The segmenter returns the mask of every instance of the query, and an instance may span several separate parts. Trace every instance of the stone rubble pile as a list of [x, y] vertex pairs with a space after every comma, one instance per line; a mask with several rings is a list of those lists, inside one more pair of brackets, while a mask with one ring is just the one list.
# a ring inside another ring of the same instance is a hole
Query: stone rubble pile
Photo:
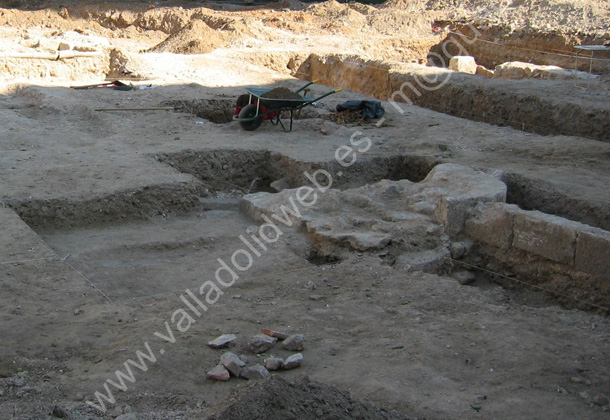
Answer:
[[[246, 346], [254, 354], [261, 354], [271, 349], [278, 341], [282, 341], [281, 347], [288, 351], [298, 352], [284, 359], [271, 355], [263, 360], [263, 364], [257, 363], [249, 366], [247, 356], [239, 356], [231, 352], [226, 352], [221, 355], [218, 364], [207, 373], [208, 379], [216, 381], [228, 381], [231, 377], [242, 378], [249, 380], [271, 379], [270, 371], [287, 370], [296, 368], [302, 365], [304, 358], [300, 352], [304, 350], [305, 335], [301, 334], [290, 335], [272, 330], [262, 329], [261, 334], [253, 335]], [[224, 334], [207, 343], [209, 347], [215, 349], [223, 349], [233, 345], [237, 338], [235, 334]]]

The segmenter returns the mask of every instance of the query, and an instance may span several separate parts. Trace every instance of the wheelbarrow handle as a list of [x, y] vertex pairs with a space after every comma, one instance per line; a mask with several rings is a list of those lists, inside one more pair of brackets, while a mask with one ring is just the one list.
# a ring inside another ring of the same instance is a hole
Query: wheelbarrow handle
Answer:
[[318, 79], [316, 79], [314, 80], [309, 82], [295, 92], [296, 93], [298, 93], [302, 91], [309, 86], [318, 82]]
[[341, 92], [344, 89], [340, 88], [329, 92], [310, 101], [309, 100], [308, 104], [311, 103], [316, 102], [326, 97], [335, 93]]

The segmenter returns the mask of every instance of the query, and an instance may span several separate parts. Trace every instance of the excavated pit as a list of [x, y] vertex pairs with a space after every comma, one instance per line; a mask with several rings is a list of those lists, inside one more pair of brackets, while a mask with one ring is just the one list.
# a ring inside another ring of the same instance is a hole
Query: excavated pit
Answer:
[[[299, 161], [282, 154], [266, 151], [228, 150], [190, 151], [158, 156], [159, 160], [197, 178], [201, 183], [193, 182], [190, 190], [173, 186], [143, 188], [136, 194], [125, 192], [88, 201], [69, 200], [27, 201], [12, 204], [12, 208], [51, 246], [58, 256], [68, 259], [70, 264], [81, 272], [112, 300], [125, 300], [172, 292], [190, 286], [192, 281], [188, 272], [217, 264], [216, 255], [234, 247], [238, 237], [253, 232], [252, 221], [240, 211], [239, 204], [244, 195], [260, 192], [276, 192], [282, 189], [307, 184], [302, 172], [320, 169], [335, 171], [334, 166], [327, 163]], [[432, 160], [406, 156], [370, 159], [342, 176], [336, 185], [345, 188], [372, 183], [386, 178], [422, 180], [436, 163]], [[333, 253], [334, 248], [321, 252], [313, 246], [306, 232], [296, 231], [287, 233], [283, 243], [285, 258], [299, 261], [297, 265], [322, 265], [338, 263], [348, 258], [344, 252]], [[171, 275], [174, 280], [169, 283], [165, 280]]]
[[184, 100], [180, 101], [174, 100], [161, 102], [160, 106], [168, 106], [183, 107], [183, 112], [187, 112], [195, 116], [209, 121], [216, 124], [220, 124], [232, 122], [235, 111], [236, 104], [234, 99], [201, 99], [197, 100]]
[[[179, 263], [188, 271], [212, 247], [233, 239], [252, 228], [250, 213], [240, 203], [246, 194], [276, 193], [311, 183], [304, 174], [324, 170], [333, 175], [334, 195], [347, 193], [346, 212], [357, 230], [371, 223], [364, 214], [357, 214], [370, 205], [357, 196], [382, 180], [421, 182], [438, 163], [435, 159], [406, 155], [368, 158], [347, 169], [329, 162], [306, 162], [277, 152], [233, 149], [203, 151], [190, 150], [155, 156], [159, 161], [195, 178], [188, 186], [168, 185], [143, 188], [136, 192], [121, 192], [115, 195], [87, 200], [33, 200], [8, 203], [11, 207], [51, 245], [60, 256], [65, 255], [78, 243], [83, 254], [71, 256], [74, 265], [106, 289], [114, 290], [113, 298], [142, 297], [136, 284], [145, 280], [149, 286], [146, 293], [164, 293], [174, 289], [163, 283], [169, 265]], [[309, 264], [318, 265], [334, 264], [363, 255], [376, 256], [377, 262], [401, 270], [446, 274], [465, 269], [458, 260], [451, 264], [448, 239], [462, 242], [465, 237], [448, 232], [449, 238], [433, 240], [421, 232], [437, 232], [437, 226], [396, 228], [403, 234], [414, 228], [409, 240], [387, 240], [374, 233], [371, 238], [348, 230], [327, 240], [323, 221], [301, 232], [296, 231], [286, 238], [286, 245], [292, 255]], [[475, 285], [484, 288], [499, 284], [507, 288], [507, 299], [542, 306], [560, 303], [566, 307], [593, 310], [587, 301], [606, 305], [604, 300], [584, 292], [584, 285], [595, 291], [602, 286], [587, 274], [520, 249], [498, 254], [497, 248], [476, 244], [460, 260], [485, 270], [477, 272]], [[506, 174], [508, 202], [518, 202], [526, 210], [535, 207], [562, 215], [571, 207], [572, 219], [594, 218], [589, 224], [604, 227], [603, 211], [584, 214], [568, 202], [551, 195], [548, 187], [514, 174]], [[580, 284], [575, 292], [581, 302], [552, 292], [545, 294], [507, 279], [513, 277], [554, 290], [564, 290], [575, 280]], [[387, 187], [383, 196], [393, 200], [394, 187]], [[133, 278], [125, 284], [116, 284], [114, 278]], [[492, 230], [490, 236], [503, 235], [502, 230]], [[436, 214], [424, 208], [424, 214]], [[108, 272], [107, 264], [116, 268]], [[111, 262], [101, 262], [108, 257]], [[605, 296], [601, 290], [597, 296]]]
[[539, 179], [533, 179], [518, 173], [505, 173], [502, 178], [507, 186], [507, 202], [518, 205], [525, 210], [536, 210], [586, 224], [606, 230], [610, 230], [610, 204], [601, 197], [595, 200], [584, 200], [573, 197], [564, 192], [560, 191], [550, 183]]
[[262, 191], [277, 191], [287, 188], [294, 188], [311, 183], [304, 173], [311, 174], [320, 168], [334, 175], [332, 187], [342, 189], [352, 188], [385, 179], [395, 180], [406, 179], [416, 182], [421, 181], [438, 162], [434, 158], [412, 155], [400, 155], [362, 159], [346, 169], [334, 160], [327, 162], [309, 162], [296, 159], [277, 152], [233, 149], [234, 150], [196, 151], [190, 150], [157, 156], [158, 160], [171, 166], [183, 173], [192, 175], [204, 182], [206, 186], [214, 190], [224, 190], [235, 188], [247, 193]]
[[336, 162], [304, 162], [273, 151], [232, 150], [198, 151], [188, 150], [176, 153], [154, 156], [161, 162], [168, 164], [182, 173], [195, 176], [180, 183], [144, 186], [133, 190], [118, 191], [112, 194], [95, 194], [86, 198], [9, 198], [4, 202], [17, 213], [26, 223], [35, 228], [67, 228], [108, 224], [185, 214], [201, 208], [201, 199], [214, 199], [213, 194], [244, 194], [262, 191], [275, 192], [287, 188], [293, 188], [311, 183], [304, 174], [323, 169], [341, 176], [334, 176], [333, 188], [347, 189], [385, 179], [408, 179], [416, 182], [424, 178], [438, 162], [431, 158], [416, 156], [400, 155], [362, 160], [345, 169]]

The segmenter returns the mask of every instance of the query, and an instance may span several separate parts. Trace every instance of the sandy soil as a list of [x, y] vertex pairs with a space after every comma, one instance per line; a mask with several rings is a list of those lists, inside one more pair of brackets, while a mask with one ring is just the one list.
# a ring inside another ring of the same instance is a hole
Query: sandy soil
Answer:
[[[371, 139], [371, 149], [358, 155], [358, 167], [336, 184], [345, 191], [387, 178], [421, 181], [436, 163], [460, 163], [496, 176], [508, 184], [509, 201], [610, 230], [610, 149], [603, 117], [609, 108], [604, 81], [559, 80], [498, 80], [455, 74], [451, 92], [425, 98], [436, 103], [396, 107], [384, 100], [385, 121], [336, 123], [335, 106], [349, 99], [388, 99], [391, 74], [408, 74], [402, 65], [425, 63], [427, 52], [447, 36], [431, 29], [433, 22], [475, 20], [481, 6], [458, 7], [450, 2], [391, 2], [380, 7], [330, 2], [311, 5], [288, 1], [245, 8], [232, 4], [162, 2], [153, 7], [141, 2], [87, 5], [67, 1], [29, 3], [30, 11], [11, 8], [22, 2], [3, 2], [0, 11], [1, 48], [0, 143], [0, 308], [0, 418], [121, 418], [155, 419], [202, 418], [255, 418], [608, 419], [610, 328], [606, 312], [565, 302], [515, 283], [499, 286], [481, 271], [467, 287], [448, 274], [459, 266], [415, 270], [409, 252], [388, 263], [396, 248], [360, 251], [342, 249], [336, 261], [313, 255], [311, 237], [299, 229], [289, 229], [187, 330], [179, 332], [171, 315], [185, 304], [179, 297], [212, 278], [220, 263], [245, 244], [238, 237], [254, 233], [259, 227], [238, 208], [244, 193], [272, 190], [271, 182], [298, 178], [303, 168], [332, 168], [336, 150], [359, 131]], [[290, 134], [267, 122], [250, 133], [231, 120], [237, 98], [247, 86], [286, 87], [296, 90], [306, 82], [294, 78], [311, 55], [361, 60], [362, 67], [338, 64], [317, 70], [329, 85], [313, 84], [309, 96], [316, 97], [341, 86], [347, 89], [303, 110]], [[304, 364], [298, 369], [276, 372], [270, 382], [212, 382], [205, 377], [223, 351], [209, 348], [207, 342], [224, 333], [238, 335], [232, 351], [255, 365], [271, 354], [284, 358], [291, 354], [277, 345], [263, 356], [250, 353], [246, 344], [262, 327], [305, 335]], [[496, 10], [485, 24], [545, 34], [546, 26], [579, 39], [607, 39], [608, 2], [533, 3]], [[157, 357], [145, 373], [134, 368], [136, 380], [123, 392], [113, 389], [116, 400], [103, 412], [88, 405], [129, 358], [137, 361], [136, 351], [146, 352], [146, 342]], [[497, 115], [512, 119], [524, 106], [555, 133], [544, 135], [441, 109], [452, 93], [464, 93], [453, 104], [478, 113], [492, 102]], [[108, 76], [143, 88], [130, 91], [70, 88], [104, 81]], [[68, 51], [98, 55], [56, 60], [16, 57], [57, 53], [60, 42], [70, 45]], [[587, 131], [579, 135], [579, 123], [569, 121], [577, 112], [592, 114]], [[169, 107], [177, 110], [98, 112], [102, 108]], [[560, 109], [566, 124], [548, 123], [552, 109]], [[434, 246], [450, 241], [445, 234], [434, 237]], [[464, 99], [475, 93], [482, 99], [469, 105]], [[170, 333], [175, 332], [175, 344], [159, 338]], [[502, 91], [513, 95], [503, 104]]]

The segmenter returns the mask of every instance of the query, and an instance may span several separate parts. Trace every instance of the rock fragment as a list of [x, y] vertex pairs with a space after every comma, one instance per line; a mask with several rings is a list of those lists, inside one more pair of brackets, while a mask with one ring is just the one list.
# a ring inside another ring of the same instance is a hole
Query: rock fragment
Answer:
[[253, 353], [258, 354], [263, 352], [269, 349], [277, 342], [277, 338], [262, 334], [260, 334], [252, 337], [249, 343], [249, 348]]
[[208, 380], [209, 379], [219, 381], [228, 381], [230, 378], [230, 374], [226, 367], [222, 365], [218, 365], [211, 370], [207, 373]]
[[458, 271], [451, 273], [451, 277], [455, 278], [461, 285], [466, 285], [471, 283], [475, 281], [475, 275], [474, 273], [469, 271], [464, 270], [462, 271]]
[[301, 366], [304, 359], [302, 354], [301, 353], [297, 353], [297, 354], [292, 355], [284, 360], [283, 368], [287, 370], [299, 367]]
[[477, 65], [473, 56], [455, 56], [450, 59], [449, 66], [450, 69], [459, 72], [474, 74], [476, 73]]
[[232, 334], [224, 334], [209, 342], [208, 344], [211, 348], [218, 349], [222, 348], [227, 347], [231, 344], [237, 339], [236, 335]]
[[456, 259], [460, 259], [465, 256], [467, 252], [467, 248], [465, 244], [461, 242], [453, 242], [450, 246], [450, 248], [451, 258]]
[[285, 339], [282, 345], [283, 348], [290, 351], [302, 351], [304, 348], [304, 342], [305, 338], [303, 334], [294, 334]]
[[494, 71], [487, 68], [481, 65], [477, 65], [475, 74], [486, 77], [491, 78], [495, 77], [494, 76]]
[[290, 335], [285, 333], [277, 331], [266, 329], [261, 329], [261, 333], [262, 333], [269, 336], [274, 337], [280, 340], [283, 340], [285, 339]]
[[278, 370], [282, 368], [284, 364], [284, 361], [280, 358], [274, 357], [270, 357], [265, 360], [265, 366], [267, 370], [272, 371]]
[[228, 352], [223, 354], [220, 358], [219, 364], [223, 366], [233, 375], [237, 377], [240, 375], [242, 368], [246, 365], [238, 356], [230, 352]]
[[252, 366], [246, 368], [241, 371], [241, 377], [250, 380], [255, 380], [270, 379], [271, 375], [267, 369], [263, 366], [259, 364]]

